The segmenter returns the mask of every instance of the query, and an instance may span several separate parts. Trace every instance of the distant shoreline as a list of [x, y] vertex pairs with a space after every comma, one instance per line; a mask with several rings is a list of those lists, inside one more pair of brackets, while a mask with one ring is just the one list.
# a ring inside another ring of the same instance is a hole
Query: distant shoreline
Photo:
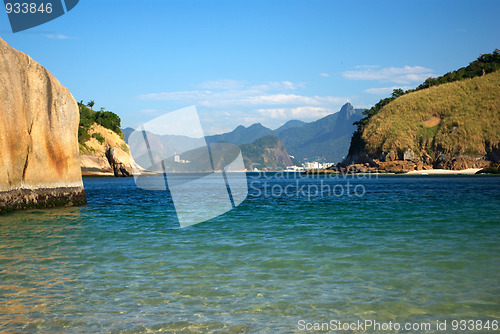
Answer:
[[429, 170], [411, 171], [404, 174], [406, 175], [473, 175], [477, 173], [477, 172], [481, 170], [481, 168], [467, 168], [469, 169], [459, 170], [455, 170], [435, 169]]
[[308, 170], [303, 174], [310, 175], [333, 174], [353, 175], [364, 174], [389, 175], [450, 175], [474, 175], [478, 172], [482, 170], [481, 168], [470, 168], [462, 170], [455, 170], [435, 169], [414, 171], [404, 172], [387, 172], [383, 171], [377, 172], [347, 172], [343, 173], [338, 171], [330, 170]]
[[[364, 173], [344, 173], [347, 175], [376, 174], [377, 175], [415, 175], [419, 176], [432, 175], [474, 175], [482, 169], [478, 168], [470, 168], [463, 170], [453, 170], [437, 169], [414, 171], [399, 173], [380, 172]], [[225, 173], [230, 173], [234, 172], [239, 173], [243, 173], [243, 172], [252, 174], [265, 173], [280, 173], [310, 175], [344, 174], [343, 173], [331, 170], [310, 170], [307, 172], [301, 172], [281, 171], [277, 170], [275, 171], [228, 171]], [[109, 172], [86, 172], [82, 173], [82, 178], [95, 177], [115, 177], [113, 173]], [[206, 174], [209, 172], [191, 172], [187, 173], [177, 172], [168, 173], [173, 175], [178, 174], [178, 175], [189, 174]], [[140, 176], [162, 176], [162, 173], [145, 173]]]

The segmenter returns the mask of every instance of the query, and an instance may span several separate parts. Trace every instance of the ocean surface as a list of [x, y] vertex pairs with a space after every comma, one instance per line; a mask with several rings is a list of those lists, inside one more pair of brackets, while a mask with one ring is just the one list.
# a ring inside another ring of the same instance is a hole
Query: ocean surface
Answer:
[[[241, 205], [217, 218], [185, 228], [180, 228], [169, 192], [138, 190], [132, 178], [84, 178], [88, 203], [85, 207], [17, 212], [0, 216], [0, 333], [294, 333], [311, 332], [315, 323], [346, 323], [370, 320], [383, 324], [432, 324], [430, 332], [452, 332], [453, 320], [500, 321], [500, 176], [395, 176], [301, 177], [295, 174], [251, 174], [249, 178], [249, 196]], [[383, 332], [425, 332], [421, 330], [375, 331], [371, 328], [350, 328], [342, 333]], [[446, 321], [447, 330], [436, 331], [436, 325]]]

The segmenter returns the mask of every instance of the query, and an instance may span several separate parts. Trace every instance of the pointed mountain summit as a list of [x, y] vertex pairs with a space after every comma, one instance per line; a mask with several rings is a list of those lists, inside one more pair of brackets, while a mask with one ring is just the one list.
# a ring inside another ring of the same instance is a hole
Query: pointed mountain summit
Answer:
[[338, 121], [345, 121], [350, 119], [355, 113], [356, 112], [353, 106], [348, 102], [349, 103], [344, 104], [340, 110], [339, 112]]
[[338, 115], [334, 130], [335, 133], [340, 136], [347, 134], [352, 134], [355, 128], [353, 125], [353, 122], [359, 120], [360, 116], [356, 114], [356, 111], [352, 105], [348, 102], [348, 103], [344, 104], [338, 113]]

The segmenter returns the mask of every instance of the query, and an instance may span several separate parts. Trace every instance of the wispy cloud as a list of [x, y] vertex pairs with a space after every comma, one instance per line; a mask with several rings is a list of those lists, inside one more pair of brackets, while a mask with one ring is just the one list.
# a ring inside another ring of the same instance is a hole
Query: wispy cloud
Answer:
[[328, 77], [331, 75], [327, 73], [322, 72], [324, 73], [320, 73], [319, 75], [323, 77]]
[[307, 96], [291, 92], [305, 86], [302, 83], [298, 84], [286, 81], [278, 82], [271, 82], [259, 85], [249, 85], [245, 82], [241, 81], [224, 80], [222, 81], [213, 81], [204, 83], [196, 86], [204, 89], [144, 94], [136, 97], [139, 99], [153, 101], [184, 101], [188, 104], [196, 104], [200, 106], [214, 108], [239, 107], [257, 106], [258, 110], [266, 106], [291, 106], [298, 107], [311, 106], [315, 107], [320, 106], [337, 105], [343, 103], [347, 100], [345, 97], [321, 96]]
[[[144, 94], [136, 96], [137, 99], [154, 102], [165, 101], [176, 104], [195, 105], [212, 118], [216, 117], [219, 122], [229, 117], [232, 121], [244, 125], [258, 121], [270, 125], [276, 125], [278, 120], [291, 119], [313, 120], [338, 111], [343, 104], [349, 99], [345, 97], [310, 95], [303, 94], [301, 89], [306, 87], [305, 83], [296, 83], [288, 81], [276, 81], [257, 84], [253, 84], [243, 81], [225, 79], [221, 80], [210, 81], [195, 85], [195, 89], [190, 90], [163, 92]], [[212, 126], [217, 127], [222, 125], [208, 119], [203, 119]], [[142, 112], [154, 112], [147, 109]]]
[[320, 118], [339, 110], [334, 110], [329, 108], [321, 107], [301, 106], [303, 107], [287, 108], [281, 108], [259, 109], [257, 111], [266, 117], [270, 117], [274, 119], [279, 119], [316, 118]]
[[71, 37], [63, 34], [51, 33], [43, 35], [46, 37], [46, 38], [60, 40], [71, 39]]
[[366, 93], [377, 95], [386, 95], [392, 93], [393, 90], [396, 89], [400, 89], [407, 90], [413, 88], [415, 88], [411, 86], [394, 86], [390, 87], [372, 88], [370, 88], [365, 90]]
[[369, 67], [364, 64], [363, 70], [353, 71], [347, 71], [343, 73], [344, 78], [354, 80], [377, 80], [383, 82], [392, 82], [400, 84], [410, 84], [410, 83], [423, 81], [429, 77], [433, 76], [433, 70], [425, 67], [419, 66], [390, 67], [386, 68]]

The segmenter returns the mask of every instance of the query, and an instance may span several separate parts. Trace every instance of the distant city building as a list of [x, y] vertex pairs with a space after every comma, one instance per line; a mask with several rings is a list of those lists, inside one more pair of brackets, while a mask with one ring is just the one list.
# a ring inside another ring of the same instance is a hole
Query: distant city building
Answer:
[[304, 171], [304, 167], [294, 166], [287, 166], [286, 169], [287, 172], [300, 172]]
[[305, 162], [303, 165], [306, 170], [311, 169], [325, 169], [334, 165], [336, 164], [332, 163], [322, 163], [315, 161], [313, 162]]
[[174, 162], [178, 163], [182, 163], [184, 164], [191, 163], [189, 162], [191, 161], [187, 160], [180, 159], [180, 154], [176, 153], [174, 156]]

